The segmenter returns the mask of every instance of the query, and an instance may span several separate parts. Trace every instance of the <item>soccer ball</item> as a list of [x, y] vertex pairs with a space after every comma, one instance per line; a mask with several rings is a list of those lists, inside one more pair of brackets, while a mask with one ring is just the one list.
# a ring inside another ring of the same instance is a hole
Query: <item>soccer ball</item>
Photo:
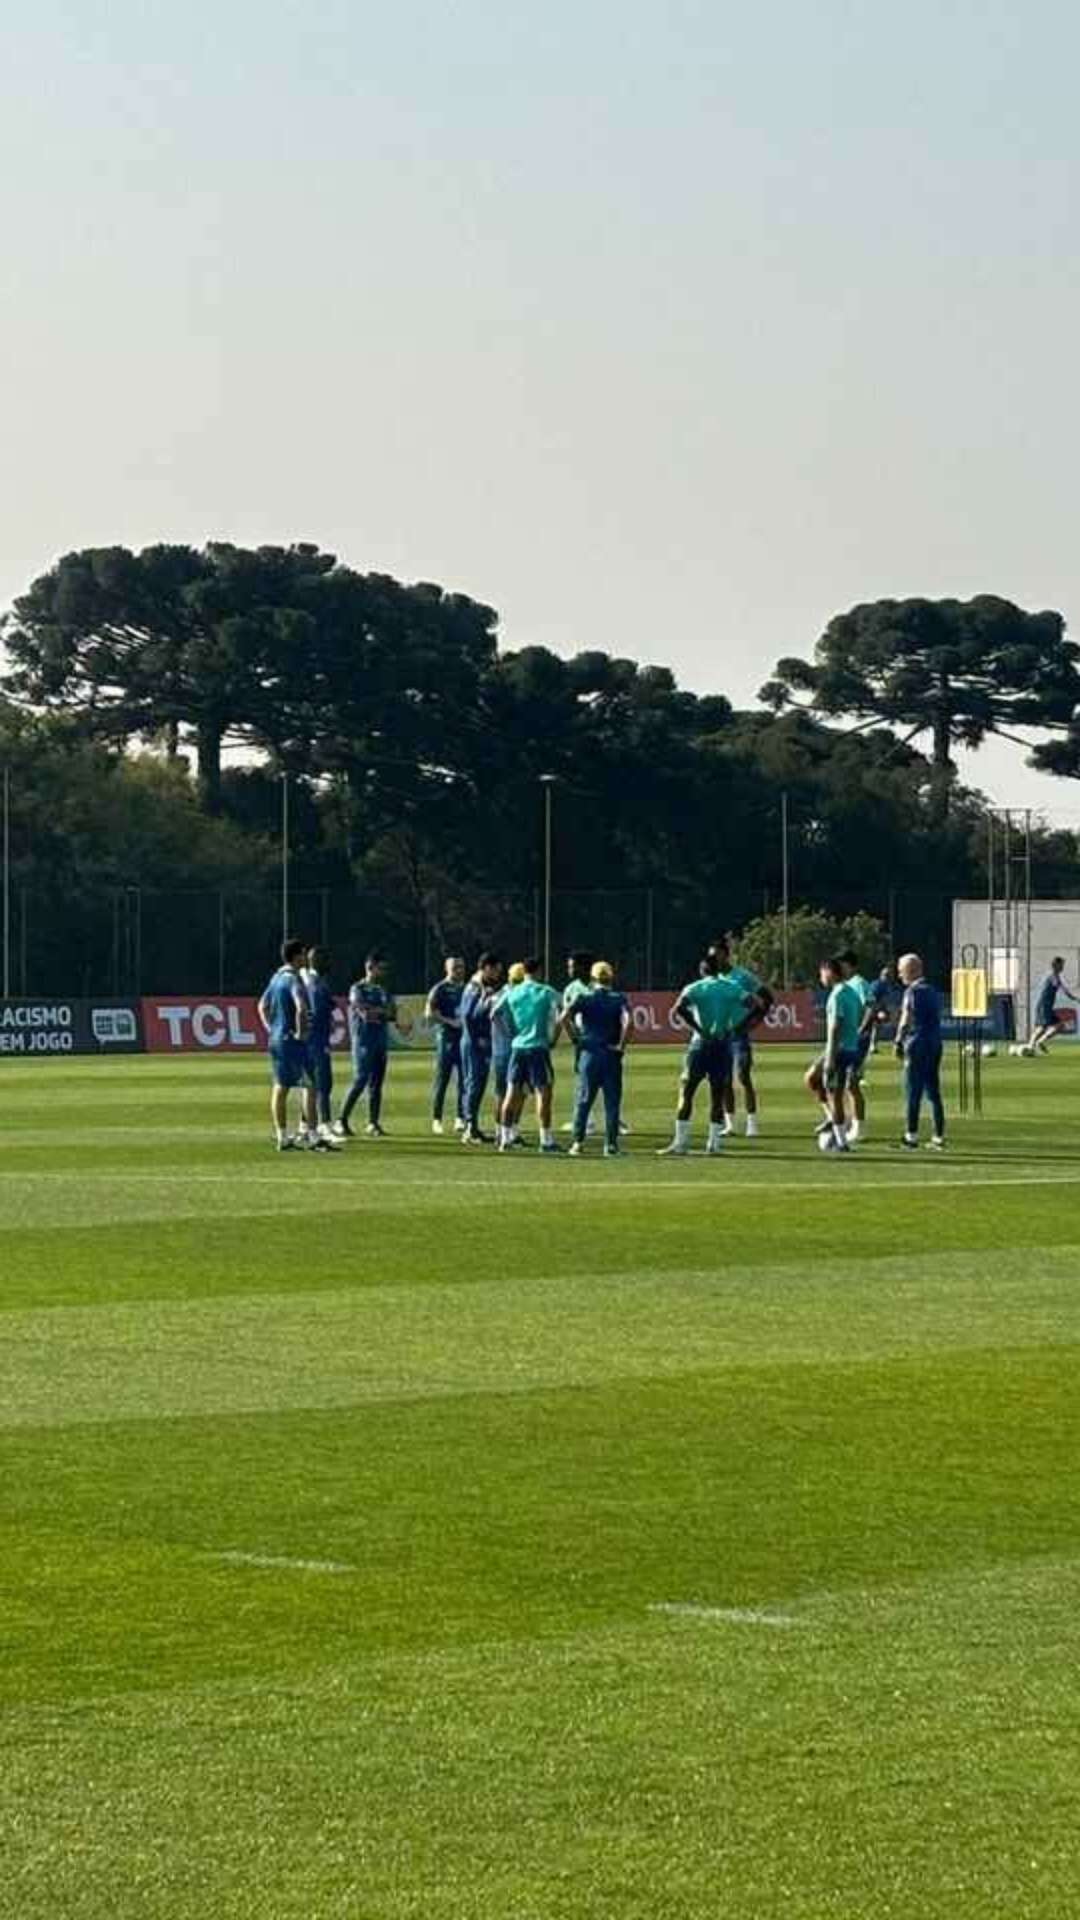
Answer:
[[1010, 1057], [1019, 1057], [1021, 1052], [1020, 1046], [1016, 1043], [1010, 1043], [1008, 1047], [1008, 1053]]
[[986, 1059], [994, 1058], [996, 1055], [996, 1045], [991, 1042], [985, 1042], [982, 1047], [982, 1057]]

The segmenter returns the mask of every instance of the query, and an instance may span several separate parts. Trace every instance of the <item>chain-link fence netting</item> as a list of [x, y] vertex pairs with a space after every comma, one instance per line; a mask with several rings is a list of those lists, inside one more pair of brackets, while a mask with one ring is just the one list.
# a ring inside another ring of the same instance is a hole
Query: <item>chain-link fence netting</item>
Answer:
[[[554, 890], [547, 902], [541, 889], [459, 892], [450, 900], [415, 902], [356, 888], [290, 888], [287, 901], [276, 887], [164, 892], [130, 884], [75, 899], [18, 887], [12, 891], [9, 933], [10, 990], [18, 994], [114, 995], [250, 992], [266, 978], [285, 930], [331, 949], [334, 977], [344, 982], [373, 948], [385, 954], [399, 990], [418, 990], [439, 975], [444, 954], [461, 952], [470, 963], [485, 946], [509, 959], [550, 952], [552, 975], [561, 976], [568, 951], [580, 948], [610, 960], [629, 987], [664, 989], [685, 980], [705, 941], [780, 909], [774, 894], [705, 900], [662, 888]], [[861, 911], [880, 920], [893, 947], [917, 947], [938, 976], [951, 964], [951, 897], [938, 892], [884, 889], [877, 899], [841, 894], [802, 903], [841, 919]]]

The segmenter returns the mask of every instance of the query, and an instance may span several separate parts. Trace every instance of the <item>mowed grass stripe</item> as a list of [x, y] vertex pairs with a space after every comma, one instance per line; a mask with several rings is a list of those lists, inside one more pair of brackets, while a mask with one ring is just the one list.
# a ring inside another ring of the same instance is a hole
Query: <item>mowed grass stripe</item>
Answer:
[[795, 1264], [692, 1273], [656, 1270], [475, 1282], [465, 1289], [383, 1285], [259, 1296], [32, 1310], [5, 1315], [0, 1353], [0, 1427], [67, 1425], [108, 1420], [360, 1405], [371, 1401], [486, 1392], [511, 1393], [788, 1360], [861, 1359], [891, 1353], [1021, 1344], [1076, 1346], [1080, 1328], [1061, 1308], [1080, 1278], [1080, 1249], [1045, 1250], [1036, 1269], [1027, 1250], [1003, 1255], [941, 1255], [932, 1273], [896, 1257], [838, 1262], [827, 1270]]
[[[430, 1139], [424, 1061], [394, 1062], [389, 1112], [395, 1138], [328, 1165], [277, 1163], [267, 1147], [262, 1063], [146, 1061], [14, 1069], [0, 1119], [0, 1260], [9, 1407], [42, 1422], [4, 1430], [0, 1514], [1, 1920], [206, 1920], [506, 1920], [880, 1919], [1046, 1920], [1080, 1905], [1077, 1706], [1080, 1407], [1076, 1313], [1080, 1055], [994, 1068], [985, 1119], [956, 1126], [947, 1163], [888, 1154], [898, 1112], [892, 1064], [874, 1068], [871, 1145], [833, 1168], [814, 1151], [798, 1053], [761, 1056], [765, 1137], [720, 1165], [500, 1163]], [[633, 1146], [658, 1144], [668, 1129], [677, 1059], [642, 1055], [632, 1063]], [[649, 1613], [666, 1602], [749, 1616], [750, 1623]], [[798, 1632], [760, 1623], [772, 1611], [799, 1618]], [[328, 1389], [348, 1404], [290, 1405]]]
[[495, 1920], [512, 1913], [563, 1920], [699, 1920], [944, 1915], [1064, 1916], [1080, 1871], [1080, 1790], [1070, 1742], [1049, 1737], [1063, 1710], [1063, 1661], [1074, 1648], [1080, 1584], [1076, 1567], [1034, 1564], [805, 1605], [809, 1632], [702, 1631], [691, 1622], [657, 1620], [561, 1637], [337, 1663], [277, 1690], [238, 1681], [110, 1699], [91, 1710], [20, 1709], [9, 1715], [0, 1802], [9, 1814], [3, 1900], [23, 1920], [131, 1913], [131, 1859], [140, 1860], [138, 1914], [180, 1920], [292, 1920], [361, 1913], [385, 1920]]
[[[656, 1599], [693, 1598], [726, 1607], [791, 1606], [799, 1596], [1035, 1557], [1069, 1558], [1080, 1550], [1074, 1470], [1080, 1444], [1080, 1383], [1075, 1352], [1025, 1348], [904, 1356], [862, 1363], [777, 1365], [519, 1394], [491, 1393], [342, 1410], [8, 1432], [4, 1445], [8, 1488], [0, 1547], [6, 1582], [3, 1679], [9, 1698], [58, 1698], [249, 1671], [273, 1680], [363, 1651], [556, 1633], [637, 1616]], [[206, 1557], [219, 1552], [341, 1562], [360, 1571], [335, 1581], [299, 1581], [288, 1571], [217, 1564]]]
[[762, 1266], [829, 1267], [834, 1259], [933, 1258], [950, 1253], [1069, 1248], [1078, 1237], [1072, 1185], [1059, 1197], [1055, 1185], [981, 1181], [968, 1193], [964, 1182], [856, 1191], [839, 1168], [837, 1182], [777, 1195], [766, 1182], [726, 1192], [718, 1182], [668, 1191], [574, 1191], [571, 1180], [492, 1193], [473, 1190], [358, 1191], [339, 1212], [324, 1202], [309, 1208], [275, 1187], [257, 1209], [239, 1179], [178, 1196], [176, 1185], [148, 1191], [146, 1183], [103, 1191], [97, 1182], [19, 1193], [20, 1225], [10, 1209], [1, 1235], [0, 1315], [37, 1306], [308, 1292], [390, 1285], [448, 1289], [570, 1272], [615, 1273], [656, 1267], [733, 1275]]

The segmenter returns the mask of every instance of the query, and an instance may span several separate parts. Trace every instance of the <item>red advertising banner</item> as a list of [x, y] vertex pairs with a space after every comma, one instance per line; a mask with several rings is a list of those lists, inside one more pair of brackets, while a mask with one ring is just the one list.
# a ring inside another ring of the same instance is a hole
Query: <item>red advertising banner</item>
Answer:
[[[141, 1000], [145, 1050], [156, 1053], [252, 1053], [265, 1050], [266, 1041], [254, 997], [195, 995]], [[754, 1044], [787, 1041], [813, 1043], [820, 1033], [820, 1015], [812, 992], [799, 990], [777, 994], [766, 1020], [754, 1029]], [[631, 993], [635, 1044], [684, 1044], [688, 1029], [671, 1018], [676, 996], [670, 992]], [[407, 995], [398, 1002], [411, 1027], [408, 1040], [413, 1047], [431, 1046], [431, 1035], [421, 1017], [423, 999]], [[348, 1043], [345, 1015], [339, 1005], [331, 1038], [334, 1049], [344, 1049]]]
[[[142, 1009], [146, 1051], [160, 1053], [239, 1053], [265, 1051], [266, 1036], [257, 1012], [256, 997], [212, 996], [176, 996], [169, 998], [143, 998]], [[347, 1045], [346, 1021], [339, 1007], [335, 1020], [331, 1044], [336, 1049]]]
[[[765, 1019], [753, 1029], [754, 1044], [788, 1041], [802, 1041], [811, 1045], [820, 1036], [821, 1018], [814, 994], [807, 989], [776, 993], [773, 1005]], [[671, 1018], [676, 998], [674, 993], [631, 992], [629, 996], [633, 1014], [633, 1044], [684, 1044], [688, 1036], [686, 1026]]]

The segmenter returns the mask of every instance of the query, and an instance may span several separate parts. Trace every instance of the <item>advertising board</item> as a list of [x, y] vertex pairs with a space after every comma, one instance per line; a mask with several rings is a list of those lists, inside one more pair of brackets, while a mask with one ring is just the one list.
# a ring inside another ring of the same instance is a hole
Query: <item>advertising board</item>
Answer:
[[[150, 997], [142, 1002], [146, 1050], [157, 1053], [241, 1053], [265, 1050], [265, 1036], [257, 1014], [255, 997], [205, 996]], [[778, 995], [765, 1021], [755, 1029], [755, 1044], [789, 1041], [814, 1042], [820, 1030], [820, 1017], [813, 993], [801, 990]], [[635, 1044], [684, 1044], [687, 1028], [671, 1018], [676, 996], [672, 993], [631, 993]], [[391, 1044], [413, 1050], [432, 1047], [432, 1031], [423, 1017], [425, 995], [402, 995], [397, 1002], [404, 1032], [391, 1031]], [[339, 1051], [348, 1045], [343, 1003], [339, 1002], [332, 1035], [332, 1046]]]
[[65, 1055], [95, 1055], [140, 1052], [143, 1045], [140, 1005], [138, 1001], [104, 998], [26, 998], [0, 999], [0, 1057], [35, 1057]]

